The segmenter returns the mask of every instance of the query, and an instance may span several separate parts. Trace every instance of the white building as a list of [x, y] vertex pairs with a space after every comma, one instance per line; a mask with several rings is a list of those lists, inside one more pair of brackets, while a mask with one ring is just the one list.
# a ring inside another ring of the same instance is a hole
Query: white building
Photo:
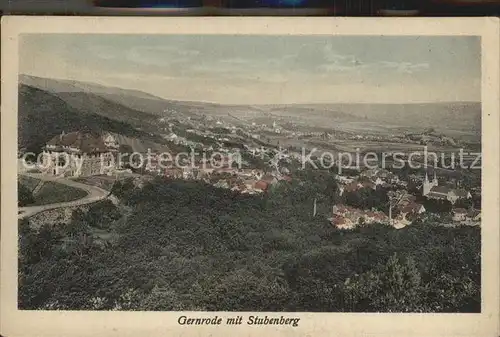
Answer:
[[64, 130], [60, 135], [53, 137], [46, 145], [43, 152], [42, 162], [39, 167], [43, 173], [51, 175], [76, 177], [106, 174], [114, 170], [115, 156], [118, 151], [119, 146], [114, 137], [108, 133], [102, 134], [88, 133], [79, 131], [65, 134]]

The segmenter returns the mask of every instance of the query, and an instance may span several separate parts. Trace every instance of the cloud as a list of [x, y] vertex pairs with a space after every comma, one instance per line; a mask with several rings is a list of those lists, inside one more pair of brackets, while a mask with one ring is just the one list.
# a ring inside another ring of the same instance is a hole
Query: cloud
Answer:
[[381, 71], [386, 75], [396, 74], [405, 75], [423, 71], [429, 68], [429, 63], [413, 63], [405, 60], [399, 61], [377, 61], [358, 55], [338, 51], [333, 44], [319, 45], [314, 46], [304, 45], [297, 50], [283, 54], [277, 53], [269, 53], [257, 54], [252, 51], [248, 54], [241, 52], [235, 53], [228, 51], [219, 53], [205, 52], [202, 45], [181, 45], [157, 44], [157, 45], [138, 43], [125, 49], [111, 45], [95, 44], [88, 47], [98, 60], [102, 60], [101, 66], [113, 67], [133, 76], [139, 73], [143, 75], [158, 75], [168, 78], [196, 78], [203, 80], [223, 79], [227, 81], [236, 80], [255, 82], [284, 84], [293, 80], [302, 83], [319, 78], [327, 78], [333, 83], [346, 80], [360, 82], [372, 81], [374, 76], [379, 75]]
[[392, 62], [384, 61], [379, 63], [382, 68], [391, 69], [393, 69], [401, 73], [405, 73], [410, 74], [420, 71], [429, 69], [429, 64], [427, 63], [422, 63], [400, 62]]
[[305, 70], [295, 66], [297, 55], [292, 54], [276, 57], [259, 58], [240, 56], [242, 57], [234, 57], [209, 59], [203, 59], [198, 63], [187, 64], [184, 70], [186, 75], [189, 74], [193, 76], [206, 76], [214, 78], [230, 79], [234, 79], [252, 81], [259, 81], [273, 83], [284, 83], [289, 81], [294, 78], [308, 74]]
[[353, 63], [357, 61], [355, 57], [352, 55], [347, 55], [341, 54], [335, 51], [332, 46], [328, 44], [323, 48], [324, 58], [328, 61], [334, 63]]
[[429, 63], [414, 63], [406, 61], [401, 61], [397, 62], [393, 61], [388, 61], [366, 62], [362, 61], [353, 55], [346, 55], [336, 52], [331, 45], [326, 45], [323, 49], [325, 63], [317, 65], [319, 70], [329, 72], [358, 72], [362, 71], [367, 72], [380, 70], [391, 71], [396, 71], [397, 73], [412, 74], [419, 71], [423, 71], [429, 69]]
[[323, 49], [323, 56], [324, 62], [319, 64], [318, 64], [317, 68], [321, 71], [332, 72], [348, 72], [359, 71], [362, 69], [367, 69], [370, 65], [363, 62], [353, 55], [346, 54], [342, 54], [335, 51], [331, 45], [326, 45]]
[[134, 46], [125, 50], [110, 46], [100, 45], [93, 45], [89, 47], [91, 53], [98, 58], [106, 61], [119, 60], [124, 60], [138, 65], [153, 66], [165, 66], [174, 63], [185, 62], [189, 62], [194, 58], [200, 55], [200, 51], [192, 49], [184, 49], [179, 47], [169, 46]]

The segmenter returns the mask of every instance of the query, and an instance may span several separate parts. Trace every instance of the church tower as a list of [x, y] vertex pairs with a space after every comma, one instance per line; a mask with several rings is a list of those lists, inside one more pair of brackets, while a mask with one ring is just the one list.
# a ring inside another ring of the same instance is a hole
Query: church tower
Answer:
[[434, 169], [434, 178], [432, 182], [432, 186], [435, 187], [433, 186], [438, 186], [438, 182], [436, 174], [436, 172]]
[[429, 182], [429, 180], [427, 172], [427, 170], [425, 174], [425, 179], [423, 183], [423, 188], [422, 192], [423, 196], [426, 196], [430, 191], [433, 186], [434, 181], [433, 183]]

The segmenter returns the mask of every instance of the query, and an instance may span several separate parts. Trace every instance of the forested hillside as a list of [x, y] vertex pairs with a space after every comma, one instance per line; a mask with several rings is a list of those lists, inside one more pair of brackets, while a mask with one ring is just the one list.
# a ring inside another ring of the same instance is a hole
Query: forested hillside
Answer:
[[[79, 130], [99, 132], [108, 131], [123, 136], [142, 141], [147, 145], [152, 143], [169, 144], [160, 137], [138, 129], [138, 126], [154, 125], [143, 119], [145, 113], [136, 112], [112, 102], [97, 98], [95, 99], [103, 105], [93, 106], [91, 101], [86, 101], [86, 97], [72, 96], [72, 100], [82, 103], [79, 109], [75, 108], [77, 103], [70, 104], [55, 95], [43, 90], [25, 85], [19, 85], [18, 131], [18, 147], [37, 153], [46, 142], [63, 131], [70, 132]], [[129, 116], [135, 116], [135, 119], [131, 119], [134, 123], [126, 122], [121, 115], [126, 110]]]
[[[176, 181], [158, 179], [140, 189], [129, 180], [116, 185], [113, 191], [123, 202], [118, 209], [108, 201], [96, 204], [87, 212], [76, 211], [70, 224], [57, 224], [34, 231], [26, 221], [20, 225], [20, 271], [19, 306], [23, 309], [170, 310], [246, 311], [443, 312], [480, 312], [480, 229], [472, 227], [462, 228], [445, 228], [429, 223], [417, 223], [400, 230], [380, 225], [371, 225], [348, 231], [338, 230], [331, 226], [323, 214], [312, 217], [311, 199], [317, 195], [320, 210], [329, 208], [335, 197], [333, 181], [318, 176], [311, 184], [287, 183], [280, 185], [264, 196], [245, 196], [198, 182]], [[105, 240], [95, 233], [109, 232]]]

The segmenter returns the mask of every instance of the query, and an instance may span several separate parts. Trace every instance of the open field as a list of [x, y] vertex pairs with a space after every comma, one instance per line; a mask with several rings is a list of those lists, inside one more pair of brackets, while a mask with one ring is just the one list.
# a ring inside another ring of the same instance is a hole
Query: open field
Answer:
[[32, 192], [40, 182], [40, 180], [32, 177], [26, 176], [19, 176], [19, 179], [20, 183], [26, 187]]
[[94, 176], [90, 177], [84, 177], [76, 179], [76, 181], [89, 185], [99, 187], [105, 190], [110, 191], [112, 187], [115, 180], [115, 177], [103, 176]]
[[46, 182], [40, 190], [34, 197], [35, 201], [31, 206], [37, 206], [65, 202], [73, 201], [84, 197], [88, 194], [86, 192], [77, 188], [72, 187], [54, 182]]
[[[304, 139], [290, 138], [276, 135], [277, 136], [268, 137], [273, 145], [279, 145], [284, 148], [291, 146], [302, 149], [304, 147], [308, 149], [316, 148], [319, 151], [342, 152], [350, 152], [354, 153], [358, 150], [360, 153], [367, 152], [383, 152], [387, 153], [392, 152], [401, 152], [405, 153], [414, 152], [419, 152], [424, 150], [424, 145], [412, 143], [402, 143], [386, 141], [382, 141], [341, 139], [324, 140], [317, 138]], [[460, 148], [456, 146], [437, 145], [429, 144], [426, 150], [440, 153], [459, 152]], [[471, 151], [468, 149], [462, 149], [466, 152]]]

